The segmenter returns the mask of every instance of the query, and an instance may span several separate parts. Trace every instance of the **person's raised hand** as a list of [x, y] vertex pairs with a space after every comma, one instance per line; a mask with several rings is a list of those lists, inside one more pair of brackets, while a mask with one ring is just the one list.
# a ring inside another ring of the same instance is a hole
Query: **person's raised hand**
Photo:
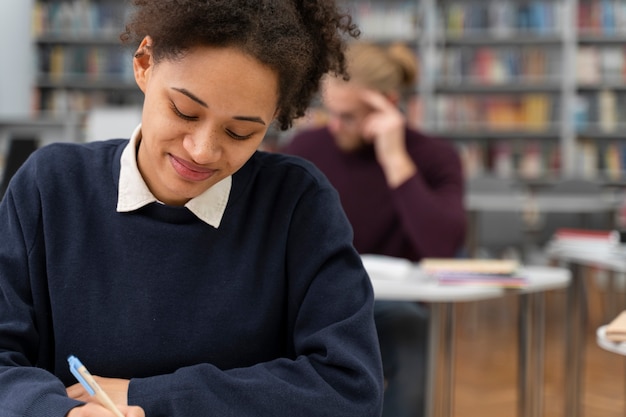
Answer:
[[371, 111], [366, 117], [363, 124], [362, 133], [364, 140], [372, 142], [374, 146], [377, 159], [383, 170], [390, 187], [395, 188], [415, 174], [417, 168], [407, 151], [405, 133], [406, 119], [397, 106], [382, 93], [370, 90], [364, 90], [361, 94], [361, 98], [369, 107]]

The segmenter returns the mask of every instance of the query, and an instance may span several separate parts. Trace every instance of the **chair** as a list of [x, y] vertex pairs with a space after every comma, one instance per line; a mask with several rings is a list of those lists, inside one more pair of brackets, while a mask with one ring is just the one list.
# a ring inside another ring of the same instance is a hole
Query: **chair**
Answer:
[[[549, 203], [545, 204], [541, 214], [541, 223], [536, 238], [539, 244], [545, 244], [553, 235], [558, 228], [579, 228], [609, 230], [613, 228], [614, 218], [614, 207], [602, 206], [602, 201], [606, 194], [604, 189], [596, 182], [591, 180], [578, 178], [570, 178], [558, 181], [552, 185], [538, 189], [534, 194], [537, 200], [545, 197], [554, 199], [555, 205], [551, 208]], [[559, 207], [564, 205], [558, 203], [558, 197], [573, 199], [569, 207]], [[597, 202], [596, 208], [593, 203]]]
[[9, 182], [15, 173], [26, 160], [38, 147], [38, 140], [31, 137], [17, 138], [10, 139], [8, 150], [5, 159], [5, 165], [0, 186], [0, 199], [3, 197], [8, 187]]
[[501, 202], [510, 201], [514, 199], [519, 199], [522, 194], [518, 184], [514, 180], [492, 176], [485, 176], [469, 179], [466, 184], [466, 191], [467, 195], [466, 204], [469, 217], [468, 243], [467, 244], [469, 255], [473, 257], [500, 257], [508, 248], [521, 253], [524, 240], [524, 234], [525, 228], [520, 209], [503, 208]]

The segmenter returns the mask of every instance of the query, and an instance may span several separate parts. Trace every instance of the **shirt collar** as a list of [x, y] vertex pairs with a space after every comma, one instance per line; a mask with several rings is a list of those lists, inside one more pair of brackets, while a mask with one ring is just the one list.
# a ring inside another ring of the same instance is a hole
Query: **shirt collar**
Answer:
[[[128, 143], [122, 153], [120, 161], [121, 165], [119, 182], [117, 212], [128, 212], [136, 210], [148, 204], [158, 201], [149, 189], [142, 177], [137, 165], [136, 154], [137, 146], [141, 139], [141, 123], [134, 131]], [[188, 201], [185, 206], [201, 220], [218, 229], [226, 208], [232, 185], [232, 176], [228, 176], [198, 196]]]

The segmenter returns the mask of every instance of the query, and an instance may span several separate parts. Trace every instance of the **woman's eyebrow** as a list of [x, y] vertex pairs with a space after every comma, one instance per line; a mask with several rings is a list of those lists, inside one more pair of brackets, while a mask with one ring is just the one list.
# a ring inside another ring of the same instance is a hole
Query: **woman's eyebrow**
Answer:
[[265, 121], [259, 117], [253, 116], [234, 116], [233, 119], [238, 120], [254, 122], [259, 123], [263, 125], [266, 125]]
[[172, 89], [181, 93], [185, 95], [191, 99], [204, 107], [208, 108], [208, 106], [205, 102], [195, 95], [187, 90], [183, 88], [180, 88], [172, 87]]
[[[183, 94], [199, 104], [207, 109], [208, 107], [207, 103], [189, 91], [183, 88], [172, 87], [172, 89]], [[237, 120], [255, 122], [261, 124], [265, 126], [266, 125], [265, 121], [261, 118], [256, 116], [233, 116], [233, 119]]]

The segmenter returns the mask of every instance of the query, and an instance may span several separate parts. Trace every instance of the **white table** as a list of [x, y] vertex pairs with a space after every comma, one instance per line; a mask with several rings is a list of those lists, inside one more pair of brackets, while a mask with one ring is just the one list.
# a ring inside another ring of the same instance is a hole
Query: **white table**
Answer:
[[566, 343], [565, 360], [565, 415], [569, 417], [578, 417], [582, 415], [581, 402], [583, 395], [583, 362], [585, 354], [584, 348], [585, 344], [586, 310], [586, 291], [585, 280], [581, 276], [581, 269], [587, 267], [597, 267], [613, 272], [626, 272], [626, 253], [621, 254], [608, 246], [602, 247], [591, 245], [584, 247], [569, 245], [563, 245], [552, 243], [547, 246], [546, 253], [550, 258], [558, 260], [568, 265], [575, 278], [568, 288], [567, 301]]
[[435, 278], [428, 276], [421, 271], [418, 264], [414, 264], [406, 260], [375, 255], [363, 255], [363, 262], [372, 282], [376, 299], [425, 302], [431, 305], [427, 379], [426, 417], [451, 417], [454, 394], [454, 316], [455, 304], [459, 302], [478, 301], [500, 297], [512, 292], [520, 295], [520, 313], [519, 364], [520, 370], [518, 410], [521, 416], [541, 416], [541, 403], [540, 399], [543, 364], [543, 292], [551, 289], [562, 288], [568, 285], [570, 280], [570, 271], [563, 268], [526, 266], [520, 272], [530, 280], [528, 286], [519, 290], [506, 290], [502, 288], [466, 285], [440, 285]]
[[523, 266], [519, 273], [528, 279], [528, 284], [522, 289], [508, 290], [519, 294], [519, 313], [518, 341], [519, 345], [518, 360], [518, 417], [538, 417], [543, 416], [543, 397], [545, 333], [545, 292], [568, 287], [571, 281], [571, 273], [568, 269], [542, 266]]

